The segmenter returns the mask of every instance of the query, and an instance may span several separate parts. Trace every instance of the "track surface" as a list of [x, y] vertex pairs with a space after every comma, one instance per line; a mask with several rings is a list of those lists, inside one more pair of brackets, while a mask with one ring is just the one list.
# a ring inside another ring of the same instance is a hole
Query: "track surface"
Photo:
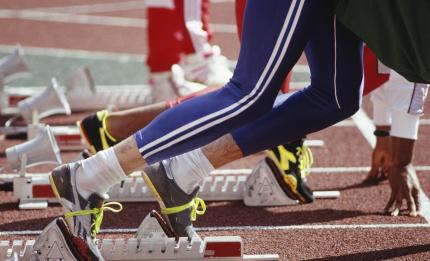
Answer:
[[[335, 167], [367, 167], [370, 161], [371, 147], [355, 124], [349, 118], [343, 126], [334, 126], [320, 132], [309, 135], [309, 139], [322, 139], [325, 143], [324, 147], [313, 149], [315, 160], [314, 167], [319, 168], [323, 173], [313, 173], [309, 178], [310, 186], [316, 190], [341, 190], [341, 198], [334, 200], [317, 200], [314, 204], [283, 207], [248, 208], [240, 202], [209, 202], [207, 213], [196, 222], [196, 226], [202, 228], [202, 235], [241, 235], [244, 239], [246, 253], [279, 253], [282, 260], [290, 259], [325, 260], [366, 260], [385, 259], [430, 260], [430, 224], [422, 217], [412, 218], [407, 216], [391, 217], [383, 214], [382, 210], [389, 196], [389, 187], [386, 181], [373, 187], [360, 184], [367, 173], [360, 171], [336, 172], [329, 169]], [[143, 1], [137, 1], [134, 10], [127, 9], [124, 1], [104, 0], [91, 1], [77, 0], [60, 1], [44, 0], [32, 1], [28, 0], [16, 1], [0, 0], [0, 47], [6, 50], [19, 41], [25, 48], [45, 48], [44, 56], [60, 64], [70, 64], [70, 58], [74, 59], [78, 51], [91, 51], [96, 55], [109, 53], [108, 63], [120, 56], [143, 57], [146, 52]], [[18, 210], [17, 203], [9, 192], [0, 192], [0, 235], [0, 239], [34, 239], [34, 235], [17, 236], [13, 232], [27, 230], [40, 230], [61, 212], [59, 205], [52, 205], [46, 210]], [[214, 1], [212, 12], [212, 21], [215, 30], [214, 43], [220, 45], [224, 54], [233, 59], [237, 58], [238, 42], [234, 30], [233, 1]], [[118, 214], [106, 213], [102, 229], [135, 229], [146, 213], [157, 206], [153, 203], [125, 204], [125, 210]], [[427, 150], [430, 145], [430, 129], [428, 114], [420, 128], [419, 141], [416, 146], [414, 161], [415, 166], [426, 167], [427, 170], [417, 172], [426, 195], [430, 194], [430, 155]], [[47, 13], [37, 21], [30, 19], [18, 19], [11, 15], [5, 15], [4, 9], [25, 10], [35, 10]], [[0, 162], [2, 174], [10, 172], [4, 153], [5, 148], [23, 142], [19, 140], [0, 140]], [[256, 155], [227, 165], [226, 169], [251, 168], [261, 159], [262, 155]], [[51, 124], [71, 124], [86, 114], [78, 114], [71, 117], [53, 117], [45, 121]], [[48, 21], [53, 12], [69, 14], [69, 22]], [[101, 237], [129, 237], [133, 234], [117, 232], [113, 234], [102, 234]], [[71, 161], [76, 157], [77, 152], [63, 153], [63, 161]], [[364, 112], [371, 116], [371, 103], [365, 98], [363, 108]], [[53, 166], [33, 167], [29, 172], [49, 171]], [[59, 49], [67, 51], [60, 57], [49, 53]], [[39, 71], [44, 71], [43, 67], [32, 67], [36, 80]], [[80, 15], [88, 15], [87, 23], [77, 22]], [[123, 18], [127, 19], [128, 26], [119, 25]], [[128, 63], [129, 67], [143, 66], [134, 60], [135, 64]], [[107, 84], [118, 84], [116, 80], [106, 79]], [[31, 85], [31, 79], [17, 84]], [[122, 73], [132, 75], [133, 69]], [[83, 59], [74, 61], [85, 63], [89, 61]], [[41, 62], [49, 68], [49, 62]], [[121, 80], [127, 84], [128, 77]], [[429, 102], [425, 111], [430, 111]], [[140, 78], [132, 78], [137, 82]], [[208, 231], [215, 228], [219, 230]]]

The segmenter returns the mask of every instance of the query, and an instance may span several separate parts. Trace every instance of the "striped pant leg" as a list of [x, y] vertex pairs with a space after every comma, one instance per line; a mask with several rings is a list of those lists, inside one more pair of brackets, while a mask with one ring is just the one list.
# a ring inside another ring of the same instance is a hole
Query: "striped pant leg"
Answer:
[[206, 144], [223, 135], [241, 126], [254, 120], [270, 111], [277, 94], [287, 73], [297, 61], [304, 49], [310, 34], [318, 23], [321, 12], [332, 12], [331, 8], [324, 8], [326, 1], [284, 0], [273, 0], [269, 1], [251, 0], [247, 5], [245, 13], [242, 42], [238, 62], [233, 77], [223, 88], [208, 94], [185, 102], [165, 112], [158, 117], [148, 126], [137, 132], [134, 136], [142, 156], [150, 163], [162, 160], [191, 150]]
[[295, 140], [308, 134], [325, 128], [350, 116], [357, 111], [361, 103], [362, 90], [361, 86], [362, 78], [362, 41], [335, 19], [334, 15], [327, 15], [321, 21], [317, 29], [312, 34], [305, 50], [311, 73], [311, 84], [306, 88], [293, 94], [277, 106], [269, 113], [260, 118], [256, 121], [246, 125], [232, 132], [233, 138], [246, 156], [253, 153]]

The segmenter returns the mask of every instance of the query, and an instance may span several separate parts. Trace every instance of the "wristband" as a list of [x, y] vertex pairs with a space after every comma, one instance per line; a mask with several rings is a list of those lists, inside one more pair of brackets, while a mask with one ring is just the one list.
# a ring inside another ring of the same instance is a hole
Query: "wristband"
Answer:
[[388, 131], [380, 130], [376, 130], [372, 133], [377, 137], [386, 137], [390, 135]]

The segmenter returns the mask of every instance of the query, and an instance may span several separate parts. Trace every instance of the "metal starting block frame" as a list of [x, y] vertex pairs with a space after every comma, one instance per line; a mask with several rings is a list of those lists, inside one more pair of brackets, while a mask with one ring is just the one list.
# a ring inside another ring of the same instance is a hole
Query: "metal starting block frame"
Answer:
[[[137, 85], [121, 86], [121, 88], [116, 88], [116, 86], [95, 86], [92, 76], [88, 68], [83, 67], [78, 69], [67, 79], [62, 87], [65, 91], [66, 97], [72, 111], [88, 111], [101, 110], [113, 106], [119, 109], [125, 109], [132, 108], [153, 103], [153, 96], [151, 93], [151, 88], [147, 85]], [[18, 102], [42, 91], [44, 87], [32, 87], [8, 88], [0, 89], [1, 96], [0, 103], [0, 115], [15, 115], [19, 114], [19, 110], [17, 106]]]
[[[79, 130], [78, 126], [50, 126], [52, 130], [60, 150], [65, 151], [83, 151], [86, 147], [83, 142]], [[35, 137], [39, 133], [40, 129], [42, 129], [46, 126], [43, 124], [30, 124], [27, 128], [27, 136], [29, 140]]]
[[[207, 201], [216, 201], [243, 200], [245, 205], [250, 206], [267, 206], [294, 205], [298, 202], [287, 197], [274, 178], [268, 165], [263, 160], [253, 169], [251, 174], [211, 175], [206, 178], [200, 190], [199, 196]], [[28, 174], [25, 176], [11, 175], [13, 178], [14, 197], [20, 201], [19, 206], [20, 209], [42, 209], [47, 207], [49, 202], [53, 203], [57, 202], [50, 185], [48, 174]], [[122, 182], [112, 187], [108, 193], [111, 201], [128, 202], [153, 202], [154, 200], [150, 191], [141, 177], [140, 171], [133, 173]], [[340, 195], [340, 191], [314, 191], [315, 198], [338, 198]]]
[[[144, 219], [139, 227], [138, 231], [134, 237], [127, 239], [122, 238], [98, 240], [97, 245], [103, 258], [108, 261], [155, 260], [196, 260], [238, 261], [241, 260], [279, 260], [278, 254], [262, 255], [244, 255], [242, 239], [237, 236], [209, 237], [202, 239], [198, 236], [190, 239], [183, 237], [177, 239], [167, 236], [157, 219], [149, 213]], [[64, 232], [65, 222], [62, 218], [57, 218], [48, 225], [42, 232], [36, 240], [32, 240], [24, 241], [16, 240], [11, 243], [10, 241], [0, 241], [0, 260], [8, 260], [21, 261], [76, 260], [76, 258], [71, 250], [74, 246], [66, 239], [71, 237], [70, 232]]]
[[[111, 86], [97, 86], [95, 94], [83, 96], [78, 92], [67, 93], [66, 96], [72, 110], [73, 111], [93, 111], [102, 110], [114, 105], [120, 110], [133, 108], [153, 103], [153, 99], [151, 95], [150, 87], [146, 85], [142, 85], [140, 89], [135, 86], [130, 86], [128, 89], [127, 86], [123, 86], [119, 89]], [[19, 110], [17, 104], [19, 101], [29, 97], [34, 94], [44, 89], [42, 88], [29, 88], [21, 87], [13, 90], [6, 89], [4, 93], [6, 102], [6, 105], [0, 108], [0, 114], [5, 116], [10, 115], [15, 115], [19, 114]]]
[[[79, 130], [77, 126], [50, 126], [59, 147], [63, 151], [83, 151], [86, 147], [83, 142]], [[37, 124], [30, 124], [26, 127], [22, 126], [4, 127], [0, 127], [0, 134], [27, 134], [27, 139], [29, 140], [35, 137], [39, 133], [40, 129], [42, 129], [47, 125], [39, 123]]]

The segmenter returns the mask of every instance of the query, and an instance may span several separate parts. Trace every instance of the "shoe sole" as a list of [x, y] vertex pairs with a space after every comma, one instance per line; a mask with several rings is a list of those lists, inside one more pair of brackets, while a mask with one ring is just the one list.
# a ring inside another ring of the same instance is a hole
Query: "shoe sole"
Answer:
[[97, 152], [94, 146], [90, 141], [87, 133], [83, 127], [82, 122], [83, 121], [77, 121], [76, 124], [78, 128], [82, 139], [85, 144], [93, 155]]
[[[290, 186], [281, 184], [285, 184], [284, 178], [282, 173], [279, 173], [282, 169], [281, 165], [277, 159], [273, 152], [268, 152], [267, 154], [270, 161], [266, 161], [268, 164], [273, 173], [281, 188], [287, 195], [289, 197], [300, 201], [300, 203], [305, 203], [306, 201], [301, 194], [296, 191], [293, 190]], [[291, 175], [291, 176], [295, 178], [295, 177]], [[297, 180], [296, 178], [296, 182], [297, 184]]]

